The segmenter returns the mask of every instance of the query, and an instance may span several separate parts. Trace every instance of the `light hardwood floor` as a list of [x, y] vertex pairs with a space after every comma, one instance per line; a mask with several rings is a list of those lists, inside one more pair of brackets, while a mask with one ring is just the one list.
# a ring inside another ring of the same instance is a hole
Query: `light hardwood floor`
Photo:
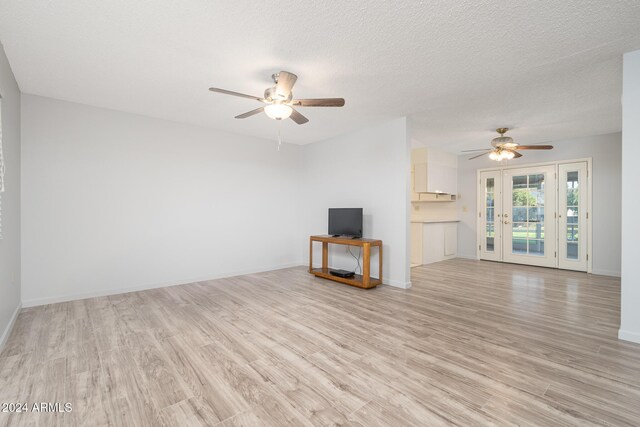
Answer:
[[367, 291], [312, 277], [302, 268], [298, 268], [24, 309], [0, 358], [0, 402], [71, 402], [74, 410], [69, 414], [0, 413], [0, 425], [134, 425], [138, 426], [243, 425], [533, 425], [640, 425], [640, 346], [617, 340], [620, 292], [619, 279], [555, 270], [467, 260], [453, 260], [412, 269], [413, 289], [403, 290], [383, 286]]

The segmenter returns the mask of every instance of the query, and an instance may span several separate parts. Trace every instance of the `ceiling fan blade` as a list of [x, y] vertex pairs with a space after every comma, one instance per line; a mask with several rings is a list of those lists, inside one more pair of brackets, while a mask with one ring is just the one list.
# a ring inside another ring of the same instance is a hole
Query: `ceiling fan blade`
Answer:
[[345, 105], [345, 100], [342, 98], [325, 98], [321, 99], [298, 99], [292, 101], [292, 105], [300, 106], [305, 107], [341, 107]]
[[246, 98], [256, 100], [262, 102], [266, 101], [262, 98], [250, 95], [240, 93], [223, 89], [210, 87], [212, 88], [209, 88], [210, 91], [229, 95]]
[[264, 107], [260, 107], [258, 108], [234, 117], [237, 119], [243, 119], [260, 113], [264, 111]]
[[486, 151], [490, 151], [493, 149], [475, 149], [473, 150], [463, 150], [461, 151], [462, 153], [469, 152], [473, 152]]
[[492, 150], [489, 150], [489, 151], [482, 153], [468, 159], [468, 160], [472, 160], [478, 158], [487, 154]]
[[308, 122], [309, 120], [304, 116], [297, 111], [298, 110], [293, 109], [292, 113], [290, 117], [290, 118], [298, 124], [300, 125]]
[[514, 158], [518, 158], [523, 156], [522, 154], [516, 151], [512, 150], [510, 150], [513, 154], [514, 152]]
[[298, 77], [294, 74], [286, 71], [280, 71], [278, 74], [276, 88], [276, 93], [282, 96], [286, 99], [290, 94], [295, 83]]
[[551, 145], [518, 145], [517, 147], [513, 147], [519, 150], [549, 150], [555, 148]]

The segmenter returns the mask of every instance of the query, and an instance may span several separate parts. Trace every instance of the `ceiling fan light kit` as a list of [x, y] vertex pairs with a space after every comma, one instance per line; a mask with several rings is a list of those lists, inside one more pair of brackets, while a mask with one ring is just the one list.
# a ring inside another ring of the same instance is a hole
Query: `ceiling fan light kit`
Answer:
[[285, 71], [281, 71], [272, 75], [275, 85], [266, 89], [263, 98], [218, 88], [211, 87], [209, 91], [255, 100], [263, 103], [267, 105], [236, 116], [237, 119], [243, 119], [263, 112], [270, 118], [276, 120], [281, 120], [290, 118], [299, 125], [309, 122], [307, 118], [293, 108], [293, 106], [308, 107], [341, 107], [345, 105], [345, 100], [341, 98], [297, 99], [293, 99], [292, 89], [298, 77], [295, 74]]
[[510, 129], [506, 128], [499, 128], [495, 130], [501, 135], [491, 140], [491, 146], [494, 148], [475, 150], [465, 150], [464, 152], [484, 151], [484, 152], [468, 159], [472, 160], [488, 154], [489, 159], [496, 161], [509, 160], [516, 158], [522, 157], [522, 154], [515, 150], [549, 150], [554, 148], [550, 145], [520, 145], [514, 142], [513, 138], [503, 135]]
[[284, 104], [271, 104], [264, 107], [264, 111], [269, 118], [276, 120], [281, 120], [289, 118], [293, 112], [293, 108], [288, 105]]
[[489, 153], [489, 158], [496, 161], [509, 160], [513, 159], [515, 157], [515, 153], [511, 151], [503, 150], [494, 150]]

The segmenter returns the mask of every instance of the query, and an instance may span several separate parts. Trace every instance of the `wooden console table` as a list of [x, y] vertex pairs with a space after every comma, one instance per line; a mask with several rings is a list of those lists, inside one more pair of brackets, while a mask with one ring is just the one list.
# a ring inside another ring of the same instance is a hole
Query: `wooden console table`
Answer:
[[[316, 276], [358, 287], [367, 289], [372, 288], [382, 283], [383, 248], [381, 240], [359, 238], [355, 239], [344, 237], [335, 237], [328, 235], [323, 235], [319, 236], [310, 236], [309, 267], [309, 272]], [[332, 275], [328, 266], [328, 244], [335, 244], [362, 247], [363, 255], [362, 275], [358, 275], [348, 278], [344, 278]], [[379, 247], [379, 278], [374, 278], [370, 277], [370, 263], [371, 247]], [[322, 268], [313, 268], [313, 242], [322, 242]]]

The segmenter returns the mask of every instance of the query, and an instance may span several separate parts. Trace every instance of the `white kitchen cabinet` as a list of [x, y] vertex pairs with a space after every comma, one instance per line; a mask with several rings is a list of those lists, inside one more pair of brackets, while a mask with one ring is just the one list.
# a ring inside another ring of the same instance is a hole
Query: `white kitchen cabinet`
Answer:
[[429, 264], [444, 260], [444, 229], [442, 223], [425, 223], [423, 226], [423, 255], [422, 264]]
[[423, 223], [411, 223], [411, 265], [413, 266], [422, 265], [423, 236]]
[[444, 257], [455, 257], [457, 253], [457, 223], [443, 223], [444, 227]]
[[416, 193], [436, 193], [457, 194], [457, 156], [453, 154], [437, 150], [424, 148], [412, 150], [413, 189]]
[[415, 185], [414, 187], [415, 178], [415, 166], [413, 163], [411, 166], [411, 180], [412, 186], [411, 199], [412, 202], [417, 201], [415, 202], [420, 201], [420, 194], [415, 191]]
[[428, 264], [441, 261], [448, 259], [455, 258], [457, 254], [457, 222], [435, 222], [433, 223], [424, 223], [422, 237], [423, 248], [422, 253], [422, 264]]

